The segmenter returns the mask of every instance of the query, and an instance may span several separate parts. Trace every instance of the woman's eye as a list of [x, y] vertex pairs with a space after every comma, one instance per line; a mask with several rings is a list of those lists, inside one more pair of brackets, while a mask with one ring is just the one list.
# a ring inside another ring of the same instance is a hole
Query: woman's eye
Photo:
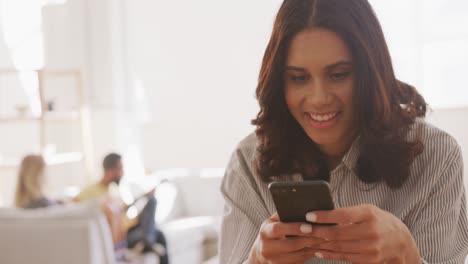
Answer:
[[307, 80], [309, 78], [305, 75], [294, 75], [290, 77], [291, 80], [297, 82], [302, 82]]
[[342, 72], [338, 73], [334, 73], [330, 75], [330, 79], [335, 80], [340, 80], [344, 79], [351, 74], [349, 73], [351, 72]]

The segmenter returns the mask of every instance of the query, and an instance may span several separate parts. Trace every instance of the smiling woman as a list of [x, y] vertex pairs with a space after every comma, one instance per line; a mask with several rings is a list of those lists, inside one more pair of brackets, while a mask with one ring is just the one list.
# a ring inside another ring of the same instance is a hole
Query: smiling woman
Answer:
[[330, 168], [334, 168], [339, 162], [340, 157], [344, 154], [351, 144], [356, 133], [356, 129], [353, 124], [353, 102], [352, 98], [354, 81], [354, 75], [351, 54], [344, 42], [333, 32], [325, 30], [316, 29], [298, 33], [291, 43], [286, 63], [285, 90], [285, 100], [289, 111], [303, 130], [319, 147], [321, 152], [325, 153], [329, 158], [327, 162]]
[[[271, 38], [265, 52], [257, 88], [260, 111], [253, 124], [257, 126], [256, 133], [249, 136], [239, 144], [227, 168], [222, 188], [226, 203], [221, 236], [221, 263], [335, 263], [330, 261], [348, 261], [354, 263], [462, 263], [468, 252], [468, 225], [463, 184], [463, 165], [460, 148], [450, 135], [425, 123], [426, 105], [424, 99], [415, 88], [396, 79], [388, 49], [379, 23], [367, 0], [285, 0], [278, 13]], [[331, 211], [307, 213], [308, 223], [283, 223], [279, 221], [272, 197], [266, 186], [273, 180], [290, 181], [327, 180], [337, 209]], [[334, 223], [334, 226], [311, 226], [310, 223]]]
[[[329, 179], [329, 171], [336, 166], [359, 132], [362, 143], [362, 152], [358, 161], [358, 178], [370, 183], [382, 180], [392, 187], [400, 187], [409, 175], [409, 166], [416, 155], [421, 152], [422, 146], [418, 139], [408, 143], [401, 134], [401, 129], [414, 122], [414, 118], [425, 116], [426, 108], [424, 100], [414, 88], [396, 79], [383, 33], [376, 18], [365, 1], [352, 1], [346, 4], [333, 2], [328, 4], [317, 1], [286, 1], [277, 18], [271, 42], [265, 53], [257, 91], [261, 111], [253, 123], [257, 126], [257, 135], [259, 139], [259, 151], [262, 157], [258, 165], [258, 173], [267, 181], [270, 176], [293, 172], [300, 172], [307, 178]], [[326, 122], [321, 120], [337, 113], [336, 119]]]

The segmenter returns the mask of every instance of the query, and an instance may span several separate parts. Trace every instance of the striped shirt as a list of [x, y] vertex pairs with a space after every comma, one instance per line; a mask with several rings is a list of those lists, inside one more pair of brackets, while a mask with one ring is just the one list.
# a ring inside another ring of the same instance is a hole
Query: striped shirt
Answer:
[[[355, 140], [339, 165], [331, 172], [330, 186], [336, 207], [347, 207], [362, 204], [372, 204], [393, 214], [403, 222], [411, 232], [419, 248], [423, 263], [463, 264], [468, 251], [468, 226], [463, 175], [463, 163], [461, 149], [455, 140], [446, 133], [418, 119], [410, 128], [405, 138], [413, 141], [419, 136], [424, 145], [424, 150], [413, 162], [410, 168], [410, 176], [403, 186], [396, 190], [392, 190], [383, 183], [367, 184], [359, 180], [354, 171], [359, 154], [359, 142]], [[268, 183], [263, 182], [255, 169], [257, 140], [255, 135], [251, 134], [240, 143], [233, 154], [226, 170], [221, 189], [225, 202], [220, 244], [220, 264], [238, 264], [246, 261], [263, 222], [276, 212], [272, 197], [268, 189]], [[312, 258], [305, 264], [336, 263], [346, 263]], [[286, 181], [302, 181], [301, 175], [288, 175]]]

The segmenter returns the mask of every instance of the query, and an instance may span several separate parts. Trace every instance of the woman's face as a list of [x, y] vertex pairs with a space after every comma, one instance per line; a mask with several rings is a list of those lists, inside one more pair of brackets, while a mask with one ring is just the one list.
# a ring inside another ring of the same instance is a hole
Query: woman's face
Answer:
[[285, 77], [285, 98], [289, 111], [306, 133], [328, 157], [339, 157], [346, 152], [354, 137], [353, 118], [353, 96], [354, 74], [351, 54], [348, 48], [338, 35], [333, 32], [322, 29], [313, 29], [298, 33], [292, 41], [287, 55]]

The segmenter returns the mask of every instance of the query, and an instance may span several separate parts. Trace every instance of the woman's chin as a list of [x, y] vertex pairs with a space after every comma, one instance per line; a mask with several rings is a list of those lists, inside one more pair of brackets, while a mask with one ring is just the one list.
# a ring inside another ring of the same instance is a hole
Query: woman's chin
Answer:
[[342, 141], [336, 139], [335, 137], [331, 137], [330, 135], [316, 136], [318, 135], [309, 135], [309, 138], [323, 151], [324, 151], [336, 148], [337, 144], [338, 146], [340, 141], [341, 143]]
[[312, 141], [316, 144], [322, 149], [323, 148], [328, 148], [326, 147], [336, 145], [336, 141], [332, 140], [331, 140], [328, 138], [316, 138], [318, 137], [312, 138], [311, 136]]

